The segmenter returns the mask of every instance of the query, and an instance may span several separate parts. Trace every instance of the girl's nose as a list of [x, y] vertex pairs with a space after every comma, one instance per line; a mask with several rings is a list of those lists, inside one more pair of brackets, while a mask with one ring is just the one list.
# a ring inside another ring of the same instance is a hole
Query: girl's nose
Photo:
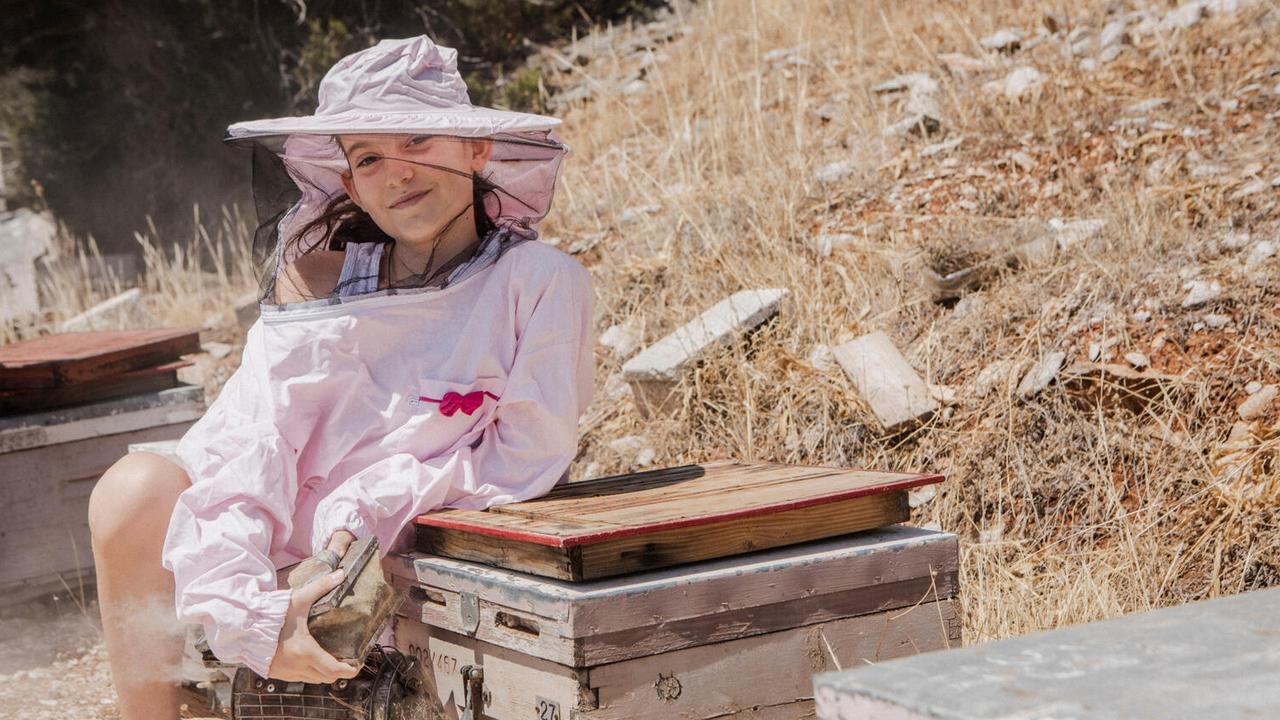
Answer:
[[387, 185], [392, 186], [401, 185], [409, 181], [413, 177], [414, 171], [414, 167], [410, 162], [394, 160], [390, 163], [391, 167], [387, 175]]

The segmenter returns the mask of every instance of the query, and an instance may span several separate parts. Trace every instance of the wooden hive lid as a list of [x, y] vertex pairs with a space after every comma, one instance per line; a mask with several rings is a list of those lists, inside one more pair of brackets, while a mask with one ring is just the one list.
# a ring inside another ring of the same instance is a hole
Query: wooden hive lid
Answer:
[[53, 334], [0, 346], [0, 390], [12, 390], [59, 387], [108, 377], [176, 361], [182, 355], [199, 351], [199, 332], [191, 329], [153, 329], [147, 330], [99, 331]]
[[942, 481], [942, 475], [879, 472], [845, 468], [725, 460], [602, 478], [558, 486], [545, 496], [484, 511], [445, 510], [418, 517], [418, 550], [548, 577], [579, 581], [704, 560], [855, 532], [907, 520], [907, 492], [910, 488]]

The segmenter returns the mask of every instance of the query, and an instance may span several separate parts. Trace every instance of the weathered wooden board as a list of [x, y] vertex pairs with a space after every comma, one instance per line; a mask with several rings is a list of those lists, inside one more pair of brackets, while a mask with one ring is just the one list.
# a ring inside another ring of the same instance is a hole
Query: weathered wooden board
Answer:
[[577, 667], [617, 661], [915, 604], [923, 599], [949, 598], [957, 592], [957, 544], [952, 534], [893, 525], [878, 530], [673, 568], [580, 583], [546, 579], [463, 561], [417, 554], [393, 558], [390, 566], [397, 585], [410, 591], [400, 613], [413, 619], [537, 657]]
[[100, 331], [49, 335], [0, 346], [0, 389], [48, 388], [93, 380], [174, 361], [181, 355], [199, 351], [199, 331], [186, 329], [159, 329], [154, 330]]
[[942, 480], [940, 475], [873, 472], [855, 469], [742, 462], [727, 460], [592, 480], [560, 486], [544, 497], [482, 511], [447, 510], [418, 517], [417, 549], [427, 553], [480, 562], [547, 577], [581, 581], [670, 566], [839, 535], [901, 522], [907, 518], [906, 490]]
[[930, 394], [926, 386], [887, 335], [880, 331], [863, 336], [832, 349], [833, 355], [871, 408], [883, 428], [890, 432], [901, 430], [932, 415], [937, 409], [937, 404]]
[[0, 390], [0, 415], [29, 414], [60, 408], [153, 392], [176, 387], [181, 384], [177, 376], [177, 370], [192, 363], [183, 361], [176, 361], [170, 363], [117, 374], [90, 381], [41, 389], [9, 390]]
[[0, 417], [0, 454], [146, 428], [194, 421], [204, 413], [203, 389], [197, 386], [183, 385], [175, 388], [40, 413]]
[[420, 658], [429, 669], [427, 686], [442, 698], [447, 718], [460, 718], [462, 707], [461, 667], [474, 664], [484, 667], [485, 717], [501, 720], [556, 718], [591, 720], [753, 718], [760, 720], [812, 717], [811, 676], [814, 672], [878, 661], [959, 645], [959, 625], [953, 601], [925, 602], [907, 609], [861, 616], [669, 652], [585, 669], [568, 667], [402, 617], [395, 618], [395, 642], [397, 647]]
[[19, 602], [44, 593], [63, 589], [63, 581], [75, 588], [82, 577], [91, 582], [93, 565], [87, 516], [89, 496], [96, 481], [106, 469], [126, 453], [129, 443], [180, 437], [194, 422], [188, 421], [0, 454], [0, 529], [0, 605]]

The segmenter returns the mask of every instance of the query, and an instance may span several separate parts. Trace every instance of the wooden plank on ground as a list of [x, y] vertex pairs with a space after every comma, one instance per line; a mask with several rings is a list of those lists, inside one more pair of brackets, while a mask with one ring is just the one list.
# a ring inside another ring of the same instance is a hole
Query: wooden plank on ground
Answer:
[[53, 334], [0, 346], [0, 389], [47, 388], [92, 380], [130, 371], [171, 362], [184, 354], [199, 352], [199, 332], [191, 329], [157, 329]]
[[638, 409], [646, 416], [664, 411], [669, 408], [671, 392], [679, 380], [680, 373], [709, 349], [750, 331], [777, 314], [780, 303], [789, 295], [789, 290], [782, 288], [742, 290], [717, 303], [692, 320], [634, 356], [622, 366], [623, 377], [632, 386]]
[[859, 393], [866, 401], [882, 427], [889, 433], [904, 429], [931, 416], [938, 409], [925, 384], [885, 333], [878, 331], [833, 348], [832, 353]]
[[853, 469], [728, 461], [613, 477], [560, 486], [544, 497], [481, 511], [448, 510], [418, 517], [417, 547], [420, 551], [556, 578], [579, 581], [696, 561], [844, 534], [900, 522], [907, 518], [906, 490], [943, 479], [937, 475], [873, 472]]

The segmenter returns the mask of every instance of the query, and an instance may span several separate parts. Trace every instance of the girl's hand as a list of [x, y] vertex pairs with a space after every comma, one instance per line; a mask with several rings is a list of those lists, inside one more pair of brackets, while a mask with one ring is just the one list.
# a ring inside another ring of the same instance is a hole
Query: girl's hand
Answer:
[[326, 549], [335, 551], [339, 558], [344, 557], [349, 547], [355, 540], [355, 536], [350, 532], [346, 530], [339, 530], [334, 532], [330, 539]]
[[311, 606], [326, 593], [341, 583], [344, 573], [341, 569], [318, 576], [300, 587], [293, 588], [285, 619], [268, 673], [270, 678], [287, 681], [299, 681], [311, 683], [330, 683], [342, 678], [354, 678], [361, 669], [337, 659], [323, 649], [309, 633], [307, 622]]

